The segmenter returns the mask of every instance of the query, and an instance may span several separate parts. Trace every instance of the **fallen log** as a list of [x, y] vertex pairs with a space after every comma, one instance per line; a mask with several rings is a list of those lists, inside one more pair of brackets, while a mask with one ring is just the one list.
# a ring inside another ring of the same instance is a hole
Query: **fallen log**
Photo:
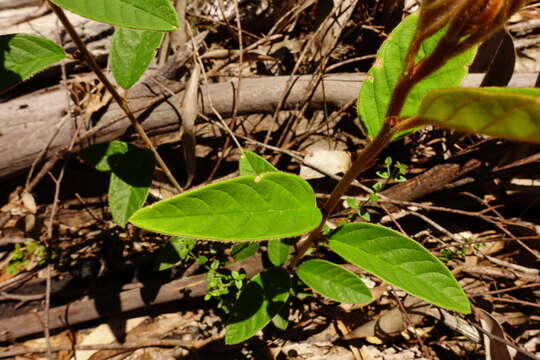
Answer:
[[42, 1], [40, 0], [4, 0], [0, 1], [0, 10], [14, 9], [17, 8], [33, 6], [37, 6], [41, 5]]
[[[207, 291], [206, 274], [202, 274], [175, 280], [160, 286], [153, 286], [133, 289], [92, 299], [85, 300], [49, 309], [49, 323], [47, 327], [51, 330], [64, 328], [85, 322], [160, 304], [203, 296]], [[10, 341], [27, 336], [44, 332], [44, 311], [34, 312], [0, 320], [0, 341]], [[235, 263], [229, 267], [230, 271], [243, 269], [249, 278], [263, 270], [261, 256], [253, 256], [242, 261]]]
[[[43, 152], [43, 159], [47, 159], [66, 147], [77, 133], [82, 140], [78, 142], [78, 146], [109, 141], [121, 137], [130, 128], [130, 123], [116, 104], [110, 104], [103, 114], [95, 114], [90, 118], [79, 117], [78, 124], [73, 123], [66, 115], [66, 95], [64, 89], [57, 87], [13, 99], [0, 105], [1, 122], [0, 133], [0, 180], [17, 174], [29, 168], [38, 156]], [[311, 86], [312, 75], [292, 76], [292, 82], [290, 76], [274, 77], [246, 78], [242, 80], [239, 93], [239, 98], [235, 100], [236, 79], [225, 82], [210, 84], [203, 95], [199, 96], [200, 112], [208, 116], [215, 115], [211, 104], [224, 118], [232, 114], [235, 103], [239, 114], [264, 113], [273, 113], [281, 98], [285, 96], [284, 110], [295, 109], [305, 101]], [[132, 109], [147, 131], [152, 134], [179, 129], [180, 121], [176, 105], [183, 96], [180, 83], [163, 81], [161, 77], [149, 75], [140, 83], [130, 90], [128, 98]], [[309, 102], [312, 109], [321, 109], [323, 104], [332, 107], [340, 107], [356, 97], [366, 74], [330, 74], [323, 79], [324, 85], [319, 84]], [[508, 87], [529, 87], [534, 85], [536, 74], [515, 74]], [[464, 87], [478, 87], [481, 81], [483, 74], [471, 74], [465, 80]], [[170, 91], [179, 94], [172, 98]]]

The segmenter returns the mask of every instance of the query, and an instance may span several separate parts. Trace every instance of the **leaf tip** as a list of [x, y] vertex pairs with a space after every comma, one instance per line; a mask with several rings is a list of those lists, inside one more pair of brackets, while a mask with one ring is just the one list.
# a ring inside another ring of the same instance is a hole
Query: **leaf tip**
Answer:
[[463, 314], [471, 314], [472, 310], [471, 308], [471, 304], [467, 297], [464, 294], [464, 301], [458, 305], [460, 306], [458, 308], [457, 306], [455, 310]]
[[135, 226], [140, 227], [139, 225], [139, 221], [141, 212], [144, 212], [147, 207], [143, 208], [141, 208], [136, 211], [127, 219], [126, 223], [130, 223]]
[[170, 23], [170, 27], [169, 31], [174, 31], [179, 29], [180, 27], [180, 21], [173, 8], [174, 18], [174, 19], [172, 23]]

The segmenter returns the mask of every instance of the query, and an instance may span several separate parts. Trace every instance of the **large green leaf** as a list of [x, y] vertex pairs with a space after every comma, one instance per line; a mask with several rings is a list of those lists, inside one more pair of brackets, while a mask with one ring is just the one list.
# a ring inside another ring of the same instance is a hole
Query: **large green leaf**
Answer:
[[72, 12], [84, 17], [101, 22], [113, 25], [136, 29], [162, 31], [171, 31], [177, 29], [179, 25], [178, 18], [170, 0], [50, 0], [55, 4]]
[[270, 163], [266, 160], [260, 156], [252, 152], [244, 151], [240, 159], [239, 163], [239, 167], [240, 175], [259, 175], [268, 172], [277, 172], [278, 170]]
[[465, 313], [470, 313], [470, 304], [465, 294], [449, 270], [435, 257], [427, 250], [415, 241], [406, 237], [395, 231], [378, 225], [363, 223], [356, 223], [346, 225], [333, 234], [329, 240], [330, 248], [351, 263], [376, 275], [388, 283], [398, 287], [413, 295], [445, 308]]
[[311, 288], [322, 295], [332, 300], [343, 303], [350, 304], [362, 303], [370, 301], [372, 297], [370, 291], [361, 279], [353, 273], [337, 265], [327, 261], [315, 259], [303, 262], [296, 270], [298, 277]]
[[285, 304], [289, 296], [290, 282], [290, 277], [286, 270], [279, 268], [268, 268], [256, 276], [243, 288], [238, 301], [235, 305], [226, 329], [225, 344], [235, 344], [247, 340], [263, 328], [278, 314]]
[[290, 246], [281, 240], [268, 240], [268, 246], [267, 251], [269, 260], [276, 266], [280, 266], [286, 262], [289, 256], [290, 250]]
[[118, 84], [125, 89], [128, 89], [136, 83], [149, 66], [156, 53], [156, 49], [160, 44], [164, 33], [160, 32], [140, 30], [134, 30], [122, 28], [116, 28], [112, 38], [110, 56], [111, 54], [111, 68], [114, 76]]
[[[369, 71], [368, 76], [361, 89], [358, 101], [358, 107], [359, 115], [370, 137], [375, 137], [381, 128], [385, 117], [393, 90], [403, 70], [405, 59], [409, 45], [414, 37], [418, 20], [418, 14], [412, 14], [396, 27], [378, 51], [375, 63]], [[445, 88], [459, 85], [467, 73], [467, 66], [472, 60], [476, 51], [474, 48], [462, 54], [449, 60], [443, 67], [419, 83], [412, 89], [402, 110], [400, 117], [408, 117], [416, 115], [423, 97], [433, 89]], [[423, 42], [417, 57], [417, 61], [432, 53], [445, 30], [443, 29]]]
[[66, 56], [62, 48], [54, 42], [38, 36], [26, 34], [9, 34], [7, 35], [0, 35], [0, 92], [4, 91], [21, 82], [28, 79], [36, 73], [61, 60]]
[[518, 89], [496, 88], [468, 89], [455, 88], [433, 91], [424, 100], [418, 115], [424, 123], [466, 132], [487, 134], [491, 136], [516, 140], [540, 143], [540, 89]]
[[313, 190], [307, 182], [294, 175], [282, 173], [268, 173], [258, 176], [243, 176], [217, 183], [164, 200], [136, 212], [130, 220], [136, 226], [159, 233], [196, 238], [221, 241], [243, 241], [272, 239], [296, 236], [315, 228], [321, 220], [321, 213], [317, 207]]
[[146, 149], [142, 149], [129, 145], [126, 153], [113, 155], [109, 156], [109, 162], [112, 172], [109, 186], [108, 201], [114, 221], [121, 226], [125, 226], [131, 216], [144, 205], [147, 198], [153, 175], [154, 163], [154, 158], [152, 153]]

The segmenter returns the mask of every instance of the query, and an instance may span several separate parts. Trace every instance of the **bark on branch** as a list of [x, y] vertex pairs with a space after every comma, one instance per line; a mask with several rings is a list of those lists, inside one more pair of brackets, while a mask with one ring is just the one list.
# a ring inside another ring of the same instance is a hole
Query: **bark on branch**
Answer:
[[[149, 287], [138, 288], [65, 305], [51, 308], [49, 312], [49, 329], [53, 330], [67, 327], [93, 320], [164, 303], [203, 296], [207, 291], [206, 274], [202, 274], [171, 281], [163, 285], [149, 284]], [[7, 341], [43, 332], [44, 326], [44, 314], [41, 310], [5, 319], [0, 322], [0, 341]], [[229, 266], [230, 271], [243, 269], [249, 278], [262, 271], [263, 267], [260, 256], [254, 256]]]
[[[78, 125], [66, 117], [66, 97], [63, 89], [57, 88], [26, 95], [0, 104], [0, 114], [2, 114], [2, 124], [0, 128], [0, 180], [28, 169], [45, 148], [45, 160], [68, 145], [75, 133], [83, 134], [93, 127], [93, 136], [84, 141], [80, 146], [113, 140], [125, 134], [130, 124], [116, 104], [112, 104], [99, 116], [95, 113], [92, 119], [80, 119]], [[236, 101], [239, 114], [262, 113], [272, 113], [282, 97], [287, 96], [283, 109], [295, 109], [305, 101], [311, 85], [312, 75], [294, 77], [288, 89], [289, 76], [243, 79], [238, 100], [234, 98], [235, 92], [236, 80], [209, 85], [206, 93], [199, 98], [201, 112], [208, 116], [214, 115], [209, 100], [223, 117], [230, 115]], [[176, 97], [171, 97], [169, 90], [177, 94], [182, 85], [176, 82], [164, 82], [161, 77], [150, 75], [142, 82], [130, 90], [129, 99], [132, 108], [150, 134], [178, 129], [180, 121], [176, 106], [182, 97], [182, 92]], [[332, 74], [324, 77], [324, 86], [320, 83], [310, 101], [310, 108], [321, 109], [323, 104], [339, 107], [356, 98], [365, 74]], [[509, 87], [528, 87], [534, 85], [536, 74], [516, 74], [511, 82]], [[482, 74], [471, 74], [465, 79], [464, 87], [476, 87], [481, 83]]]

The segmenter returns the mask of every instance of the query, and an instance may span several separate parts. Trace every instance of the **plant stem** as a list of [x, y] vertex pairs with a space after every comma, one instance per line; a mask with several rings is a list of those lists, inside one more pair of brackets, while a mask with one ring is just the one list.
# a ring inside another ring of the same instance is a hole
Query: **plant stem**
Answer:
[[172, 184], [178, 192], [182, 192], [183, 189], [176, 180], [146, 133], [142, 125], [137, 119], [129, 107], [127, 100], [118, 93], [115, 88], [105, 75], [95, 60], [93, 56], [88, 50], [62, 9], [49, 1], [50, 7], [57, 16], [81, 53], [84, 60], [105, 86], [123, 111], [130, 121], [133, 127], [154, 155], [156, 161]]
[[403, 107], [407, 97], [412, 88], [415, 84], [415, 81], [413, 79], [414, 74], [405, 74], [400, 78], [395, 87], [389, 105], [386, 116], [386, 120], [390, 117], [397, 119]]
[[[388, 144], [396, 133], [415, 127], [420, 123], [420, 118], [398, 119], [401, 111], [410, 92], [415, 85], [441, 67], [446, 63], [448, 57], [442, 56], [436, 51], [426, 58], [415, 64], [413, 60], [418, 50], [419, 44], [415, 44], [413, 48], [409, 50], [405, 67], [397, 83], [394, 88], [383, 125], [377, 136], [369, 145], [359, 152], [358, 156], [349, 170], [333, 190], [331, 195], [322, 209], [323, 219], [317, 228], [310, 232], [307, 238], [299, 243], [297, 251], [288, 264], [289, 271], [294, 269], [304, 254], [321, 236], [322, 228], [353, 181], [364, 171], [371, 166], [374, 160]], [[438, 46], [443, 49], [450, 45], [444, 42]]]
[[291, 270], [295, 268], [299, 261], [305, 253], [315, 242], [321, 235], [322, 229], [327, 220], [338, 204], [340, 200], [352, 183], [360, 174], [371, 166], [375, 159], [379, 154], [388, 144], [393, 137], [394, 132], [388, 120], [383, 125], [383, 127], [375, 139], [357, 154], [359, 155], [350, 168], [333, 190], [329, 198], [322, 209], [323, 218], [318, 227], [310, 232], [307, 238], [300, 243], [297, 251], [291, 260], [288, 266]]

